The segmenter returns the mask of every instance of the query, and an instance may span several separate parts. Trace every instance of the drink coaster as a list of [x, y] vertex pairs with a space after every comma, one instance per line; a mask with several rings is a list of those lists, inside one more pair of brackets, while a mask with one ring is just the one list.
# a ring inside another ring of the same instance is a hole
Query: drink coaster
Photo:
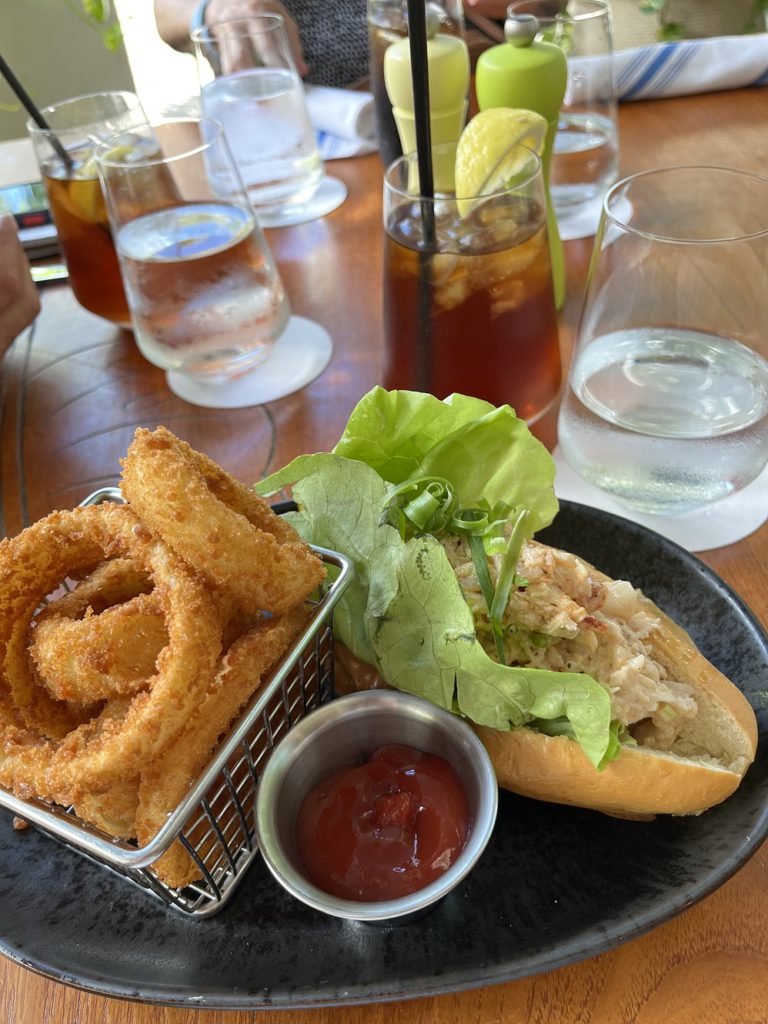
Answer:
[[194, 405], [210, 408], [241, 408], [259, 405], [283, 398], [303, 388], [320, 375], [329, 363], [333, 350], [332, 339], [325, 329], [313, 321], [292, 315], [285, 330], [265, 359], [243, 375], [226, 381], [206, 381], [197, 376], [170, 370], [166, 376], [169, 388], [177, 396]]
[[556, 466], [555, 493], [559, 498], [568, 499], [621, 516], [648, 528], [675, 542], [691, 552], [700, 552], [715, 549], [737, 542], [757, 530], [768, 518], [768, 465], [764, 468], [760, 475], [742, 490], [697, 509], [669, 516], [648, 514], [631, 509], [598, 488], [584, 481], [567, 463], [558, 446], [552, 453]]
[[[562, 241], [567, 241], [591, 237], [595, 236], [600, 222], [603, 204], [603, 195], [591, 200], [558, 210], [557, 203], [554, 203], [558, 224], [558, 230]], [[612, 207], [612, 215], [622, 222], [626, 222], [632, 212], [632, 204], [627, 200], [623, 198], [616, 200]]]
[[255, 207], [260, 226], [268, 228], [294, 225], [318, 219], [337, 209], [346, 199], [348, 191], [344, 183], [335, 177], [325, 176], [312, 196], [294, 205], [286, 205], [272, 210]]

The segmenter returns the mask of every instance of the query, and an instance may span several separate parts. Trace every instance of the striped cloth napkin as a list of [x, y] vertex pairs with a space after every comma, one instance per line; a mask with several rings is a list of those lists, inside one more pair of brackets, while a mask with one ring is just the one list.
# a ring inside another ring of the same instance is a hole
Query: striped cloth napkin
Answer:
[[678, 96], [768, 84], [768, 32], [751, 35], [728, 36], [663, 43], [618, 51], [614, 55], [614, 64], [617, 98], [622, 101]]

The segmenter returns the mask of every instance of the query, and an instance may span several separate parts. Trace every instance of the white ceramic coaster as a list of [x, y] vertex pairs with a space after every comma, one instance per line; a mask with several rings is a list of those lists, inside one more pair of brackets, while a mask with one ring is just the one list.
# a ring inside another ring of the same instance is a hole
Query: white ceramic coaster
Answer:
[[602, 210], [602, 204], [601, 199], [596, 199], [586, 203], [579, 205], [568, 211], [556, 211], [560, 236], [562, 241], [567, 241], [595, 236], [598, 227]]
[[755, 531], [768, 519], [768, 467], [748, 486], [732, 495], [698, 509], [672, 516], [644, 514], [628, 508], [611, 496], [583, 480], [568, 464], [557, 446], [553, 453], [556, 466], [555, 491], [559, 498], [568, 499], [616, 514], [647, 527], [693, 552], [706, 551], [737, 542]]
[[[559, 232], [562, 242], [595, 236], [599, 226], [602, 209], [603, 195], [595, 199], [560, 211], [556, 210]], [[615, 202], [612, 211], [621, 221], [625, 220], [632, 214], [632, 205], [628, 200], [622, 199]]]
[[303, 388], [320, 375], [329, 363], [333, 350], [332, 339], [325, 329], [313, 321], [301, 317], [293, 316], [267, 358], [246, 374], [229, 381], [215, 383], [202, 381], [199, 377], [171, 371], [166, 375], [169, 388], [177, 396], [195, 405], [210, 408], [241, 408], [259, 405], [278, 400]]
[[258, 220], [262, 227], [271, 228], [299, 224], [321, 218], [339, 207], [345, 200], [348, 194], [347, 188], [339, 179], [329, 176], [324, 176], [313, 196], [293, 206], [284, 206], [273, 212], [256, 207]]

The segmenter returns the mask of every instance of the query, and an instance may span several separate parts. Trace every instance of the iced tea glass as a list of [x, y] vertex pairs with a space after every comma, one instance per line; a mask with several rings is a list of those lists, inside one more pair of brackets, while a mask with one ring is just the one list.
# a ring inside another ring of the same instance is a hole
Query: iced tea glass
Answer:
[[[27, 126], [36, 154], [73, 292], [81, 306], [93, 313], [122, 326], [131, 327], [131, 320], [94, 158], [94, 150], [101, 140], [144, 120], [145, 116], [137, 97], [126, 90], [85, 95], [64, 100], [43, 109], [42, 114], [51, 131], [42, 130], [31, 120]], [[55, 144], [56, 140], [71, 157], [71, 166], [66, 166]]]
[[[561, 383], [561, 362], [546, 225], [546, 212], [541, 164], [536, 154], [521, 145], [515, 155], [517, 170], [513, 185], [491, 195], [457, 197], [450, 191], [438, 191], [433, 199], [418, 196], [416, 155], [400, 158], [386, 172], [384, 190], [385, 255], [384, 260], [384, 314], [386, 345], [385, 387], [428, 391], [441, 398], [458, 391], [497, 404], [509, 403], [530, 426], [554, 413]], [[442, 161], [435, 146], [435, 165], [443, 166], [450, 161]]]
[[283, 285], [243, 187], [219, 125], [205, 118], [170, 121], [155, 125], [145, 124], [105, 141], [96, 152], [96, 160], [106, 199], [139, 349], [151, 364], [190, 376], [214, 386], [244, 374], [265, 359], [289, 319], [289, 308]]

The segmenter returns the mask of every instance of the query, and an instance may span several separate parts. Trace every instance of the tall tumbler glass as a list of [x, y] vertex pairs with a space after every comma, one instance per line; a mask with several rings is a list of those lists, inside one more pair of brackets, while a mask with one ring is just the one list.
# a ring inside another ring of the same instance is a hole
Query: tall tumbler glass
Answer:
[[[385, 168], [402, 154], [402, 148], [384, 79], [384, 54], [390, 45], [407, 36], [407, 0], [367, 0], [370, 80], [370, 87], [373, 94], [380, 155]], [[439, 21], [439, 33], [464, 36], [464, 21], [462, 0], [425, 0], [427, 8], [437, 14]]]
[[540, 0], [522, 0], [510, 6], [509, 13], [533, 13], [539, 21], [539, 38], [559, 45], [567, 56], [568, 82], [558, 122], [550, 168], [550, 190], [561, 236], [565, 240], [594, 235], [598, 225], [604, 196], [618, 176], [618, 123], [613, 54], [611, 8], [605, 0], [568, 0], [565, 10], [554, 15], [543, 14]]
[[[42, 114], [51, 130], [43, 130], [30, 120], [27, 126], [36, 154], [62, 251], [67, 264], [70, 283], [76, 298], [85, 309], [120, 325], [130, 327], [131, 320], [93, 154], [100, 141], [131, 125], [143, 122], [146, 118], [137, 97], [130, 92], [116, 91], [79, 96], [58, 102], [43, 109]], [[61, 146], [70, 158], [66, 164], [61, 154]]]
[[285, 222], [286, 210], [300, 206], [312, 198], [323, 180], [324, 168], [307, 110], [303, 86], [292, 57], [283, 18], [276, 14], [265, 14], [196, 29], [192, 34], [197, 60], [203, 115], [220, 123], [250, 199], [263, 226], [276, 226]]
[[576, 473], [633, 509], [656, 514], [685, 512], [734, 493], [756, 478], [768, 461], [768, 180], [745, 172], [717, 167], [668, 167], [637, 174], [615, 185], [608, 194], [590, 268], [586, 298], [569, 380], [560, 411], [559, 440], [563, 455]]
[[[554, 442], [554, 423], [561, 378], [561, 363], [546, 226], [546, 213], [541, 164], [536, 154], [521, 145], [514, 155], [516, 183], [492, 195], [457, 197], [448, 190], [428, 199], [419, 195], [416, 155], [400, 158], [386, 172], [384, 187], [385, 256], [384, 261], [384, 315], [386, 347], [385, 387], [406, 388], [430, 392], [441, 398], [458, 391], [498, 404], [510, 403], [543, 440]], [[434, 164], [448, 165], [435, 146]], [[547, 429], [548, 413], [552, 418], [552, 438]]]
[[250, 370], [266, 357], [289, 320], [289, 305], [279, 276], [218, 125], [206, 119], [183, 119], [154, 125], [146, 124], [108, 140], [97, 149], [96, 160], [106, 198], [139, 349], [151, 363], [216, 385]]

